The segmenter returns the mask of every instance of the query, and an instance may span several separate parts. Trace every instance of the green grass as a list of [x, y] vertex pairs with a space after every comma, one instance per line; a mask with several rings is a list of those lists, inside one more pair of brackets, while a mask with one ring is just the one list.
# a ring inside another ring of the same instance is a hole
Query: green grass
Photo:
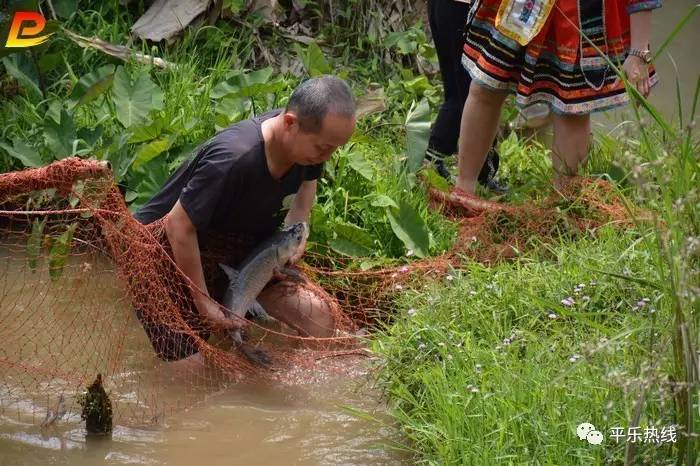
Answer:
[[[629, 415], [637, 398], [637, 377], [650, 377], [640, 366], [666, 364], [668, 338], [661, 335], [670, 323], [669, 316], [658, 313], [661, 295], [655, 288], [602, 274], [599, 270], [648, 279], [653, 257], [643, 248], [638, 232], [619, 232], [609, 227], [600, 231], [598, 237], [560, 244], [551, 248], [556, 260], [543, 260], [533, 257], [488, 268], [472, 262], [453, 275], [401, 296], [402, 317], [378, 337], [373, 346], [385, 361], [378, 374], [401, 429], [424, 462], [439, 464], [595, 464], [624, 458], [623, 446], [607, 438], [612, 426], [629, 427]], [[675, 421], [668, 393], [652, 380], [655, 390], [639, 425], [670, 425]], [[576, 438], [577, 425], [589, 421], [605, 434], [605, 444], [596, 447]], [[638, 460], [658, 464], [671, 457], [669, 444], [661, 446], [642, 445]], [[572, 307], [561, 303], [573, 298]]]

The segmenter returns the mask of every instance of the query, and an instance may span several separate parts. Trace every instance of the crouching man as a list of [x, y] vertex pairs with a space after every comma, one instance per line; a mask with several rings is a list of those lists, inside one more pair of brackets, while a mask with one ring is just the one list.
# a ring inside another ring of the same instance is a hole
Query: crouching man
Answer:
[[[236, 267], [257, 244], [269, 237], [282, 226], [308, 221], [323, 165], [339, 147], [348, 142], [355, 128], [355, 103], [350, 89], [344, 81], [331, 75], [306, 80], [294, 90], [285, 109], [278, 109], [235, 124], [220, 132], [197, 148], [191, 157], [180, 166], [156, 195], [135, 214], [135, 218], [147, 227], [172, 256], [176, 264], [189, 277], [196, 290], [184, 284], [169, 292], [176, 298], [183, 319], [197, 335], [206, 340], [212, 330], [234, 329], [244, 324], [239, 319], [227, 319], [215, 301], [220, 302], [226, 287], [226, 278], [218, 264], [222, 263]], [[327, 299], [289, 280], [273, 281], [258, 295], [258, 301], [271, 316], [295, 329], [303, 336], [327, 337], [334, 334], [336, 323]], [[194, 337], [148, 318], [143, 312], [136, 311], [159, 357], [167, 361], [186, 360], [201, 360]], [[290, 262], [295, 263], [302, 257], [306, 244], [305, 238]]]

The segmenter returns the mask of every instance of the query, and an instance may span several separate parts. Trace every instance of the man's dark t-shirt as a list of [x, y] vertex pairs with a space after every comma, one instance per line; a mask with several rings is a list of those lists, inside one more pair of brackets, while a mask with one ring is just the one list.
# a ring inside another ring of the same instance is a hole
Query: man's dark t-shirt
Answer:
[[231, 233], [262, 240], [275, 232], [284, 220], [283, 201], [285, 197], [296, 193], [303, 181], [316, 179], [320, 176], [322, 165], [304, 166], [294, 164], [281, 179], [277, 180], [271, 176], [266, 161], [261, 123], [279, 114], [281, 110], [275, 110], [253, 118], [242, 121], [223, 130], [196, 149], [191, 157], [181, 165], [156, 195], [135, 214], [135, 219], [144, 224], [148, 224], [162, 217], [170, 211], [178, 199], [199, 233], [206, 232]]

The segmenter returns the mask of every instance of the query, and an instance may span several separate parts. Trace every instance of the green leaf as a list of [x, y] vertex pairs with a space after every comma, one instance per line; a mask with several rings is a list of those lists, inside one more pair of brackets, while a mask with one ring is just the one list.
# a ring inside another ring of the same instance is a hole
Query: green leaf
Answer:
[[133, 163], [133, 168], [138, 168], [162, 154], [170, 148], [174, 140], [174, 135], [167, 135], [159, 138], [141, 146], [136, 153], [135, 159]]
[[422, 172], [426, 180], [430, 186], [440, 191], [449, 192], [450, 188], [450, 184], [446, 179], [439, 175], [435, 169], [431, 167], [432, 168], [425, 168]]
[[375, 175], [375, 171], [372, 165], [368, 163], [362, 153], [358, 152], [353, 152], [348, 155], [348, 160], [349, 166], [365, 178], [370, 181], [374, 180]]
[[425, 156], [425, 151], [427, 150], [430, 133], [431, 120], [430, 109], [427, 99], [423, 99], [417, 104], [413, 103], [406, 118], [407, 150], [408, 159], [407, 162], [409, 172], [413, 173], [417, 171], [421, 164]]
[[18, 139], [14, 139], [12, 146], [6, 143], [0, 142], [0, 146], [11, 156], [21, 161], [25, 167], [41, 167], [44, 163], [39, 153], [39, 151], [25, 144]]
[[32, 76], [30, 70], [35, 69], [34, 65], [27, 62], [28, 59], [22, 54], [16, 54], [9, 57], [3, 58], [2, 61], [8, 74], [15, 78], [20, 85], [25, 89], [29, 98], [32, 102], [37, 102], [43, 99], [43, 94], [39, 87], [38, 80], [36, 77]]
[[32, 231], [27, 244], [27, 252], [29, 266], [33, 273], [36, 270], [38, 257], [41, 249], [43, 232], [46, 222], [46, 217], [43, 220], [35, 219], [32, 224]]
[[69, 225], [65, 232], [53, 242], [49, 255], [49, 274], [52, 280], [57, 280], [61, 275], [70, 251], [71, 244], [74, 232], [77, 226], [77, 222]]
[[115, 75], [115, 69], [114, 65], [105, 65], [92, 72], [81, 77], [74, 87], [69, 99], [69, 107], [72, 108], [90, 102], [106, 92], [112, 85]]
[[302, 62], [307, 72], [310, 76], [316, 76], [326, 74], [331, 74], [332, 68], [320, 48], [315, 42], [311, 42], [305, 49], [295, 42], [294, 47]]
[[163, 120], [157, 119], [146, 125], [140, 125], [132, 128], [130, 137], [129, 138], [129, 143], [134, 144], [142, 142], [150, 141], [158, 137], [162, 133], [163, 127]]
[[367, 256], [371, 254], [371, 249], [365, 247], [345, 238], [339, 237], [329, 241], [328, 245], [335, 251], [343, 255], [351, 257], [360, 257]]
[[235, 15], [239, 14], [246, 6], [246, 0], [224, 0], [222, 6], [223, 8], [231, 11]]
[[428, 256], [429, 244], [429, 234], [427, 226], [424, 221], [411, 205], [404, 201], [400, 201], [398, 209], [394, 208], [387, 208], [387, 214], [394, 234], [403, 242], [407, 249], [414, 251], [415, 255], [422, 258]]
[[371, 249], [374, 242], [372, 236], [365, 230], [351, 223], [344, 223], [338, 222], [333, 225], [334, 230], [338, 236], [352, 241], [357, 244], [361, 245], [366, 248]]
[[399, 210], [399, 205], [390, 197], [386, 195], [379, 194], [374, 196], [370, 204], [375, 207], [393, 207]]
[[274, 70], [270, 67], [247, 73], [234, 75], [225, 81], [217, 84], [212, 90], [210, 97], [214, 99], [219, 99], [223, 97], [240, 98], [247, 98], [259, 96], [271, 93], [276, 93], [285, 88], [284, 82], [280, 80], [271, 80], [272, 75]]
[[216, 102], [214, 109], [215, 113], [219, 115], [223, 115], [225, 120], [229, 123], [243, 119], [248, 115], [252, 108], [252, 104], [250, 99], [240, 97], [228, 96]]
[[142, 71], [139, 75], [135, 82], [131, 82], [130, 78], [124, 67], [118, 67], [114, 77], [112, 90], [117, 114], [117, 118], [124, 127], [129, 128], [136, 125], [145, 123], [148, 119], [148, 115], [151, 110], [163, 108], [163, 92], [150, 78], [146, 72]]
[[310, 43], [307, 48], [307, 70], [310, 76], [317, 76], [331, 73], [332, 69], [319, 46], [315, 43]]
[[332, 229], [335, 233], [337, 237], [329, 241], [328, 245], [337, 252], [346, 256], [355, 257], [367, 256], [371, 255], [374, 241], [371, 235], [365, 230], [351, 223], [338, 222], [332, 224]]
[[44, 129], [44, 136], [47, 146], [52, 150], [55, 159], [62, 159], [73, 154], [73, 142], [77, 137], [76, 131], [72, 117], [65, 109], [61, 109], [60, 118], [60, 122], [56, 123], [53, 119], [48, 119], [45, 124]]
[[65, 19], [69, 18], [72, 13], [76, 11], [78, 4], [78, 0], [53, 0], [53, 6], [58, 17]]

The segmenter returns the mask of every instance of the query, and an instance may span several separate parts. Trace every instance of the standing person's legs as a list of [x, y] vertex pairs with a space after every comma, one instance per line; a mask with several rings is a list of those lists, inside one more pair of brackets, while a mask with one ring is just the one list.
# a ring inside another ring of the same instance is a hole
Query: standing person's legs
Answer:
[[467, 193], [474, 195], [478, 176], [497, 133], [503, 103], [508, 93], [491, 90], [475, 82], [471, 83], [469, 95], [466, 101], [461, 121], [459, 148], [459, 173], [456, 186]]
[[578, 168], [587, 157], [590, 139], [590, 115], [555, 115], [553, 120], [554, 136], [552, 147], [552, 161], [554, 169], [554, 186], [558, 189], [564, 186], [569, 179], [577, 174]]
[[428, 0], [428, 14], [430, 27], [438, 58], [444, 93], [444, 99], [435, 121], [432, 126], [427, 155], [428, 159], [434, 161], [441, 175], [448, 177], [449, 173], [445, 167], [442, 160], [445, 156], [454, 154], [457, 148], [461, 115], [468, 92], [471, 78], [461, 65], [462, 46], [463, 42], [462, 33], [468, 17], [469, 5], [465, 3], [452, 0]]

